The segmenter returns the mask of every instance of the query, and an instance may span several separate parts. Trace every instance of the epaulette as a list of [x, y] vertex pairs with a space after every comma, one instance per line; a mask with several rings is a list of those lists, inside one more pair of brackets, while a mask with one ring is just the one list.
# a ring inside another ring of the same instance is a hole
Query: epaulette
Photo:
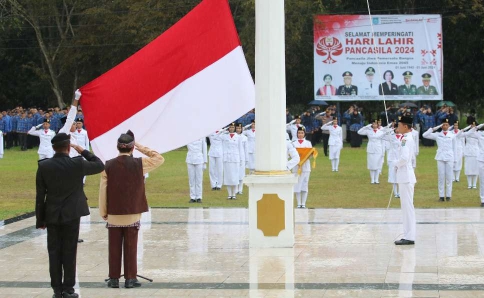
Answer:
[[48, 158], [43, 158], [45, 159], [38, 160], [38, 164], [39, 163], [43, 161], [50, 159]]

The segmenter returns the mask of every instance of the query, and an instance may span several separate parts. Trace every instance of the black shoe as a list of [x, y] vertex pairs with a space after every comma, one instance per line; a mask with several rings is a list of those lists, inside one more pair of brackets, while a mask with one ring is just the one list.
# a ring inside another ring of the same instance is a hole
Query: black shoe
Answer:
[[217, 188], [216, 187], [212, 187], [212, 191], [217, 190]]
[[83, 243], [85, 241], [82, 239], [78, 239], [77, 243], [78, 242], [79, 243]]
[[399, 239], [401, 240], [398, 240], [394, 242], [396, 246], [397, 245], [414, 245], [415, 243], [414, 241], [403, 239]]
[[451, 201], [451, 197], [447, 197], [446, 200], [447, 201]]
[[78, 294], [74, 292], [72, 293], [63, 292], [62, 295], [63, 298], [78, 298], [79, 296]]
[[221, 190], [221, 188], [219, 187], [214, 188], [217, 190]]
[[230, 200], [232, 199], [232, 196], [228, 196], [227, 199]]
[[481, 203], [481, 207], [484, 207], [484, 203]]
[[233, 196], [232, 199], [235, 200], [238, 198], [235, 196]]
[[126, 279], [125, 282], [125, 288], [128, 288], [141, 287], [141, 283], [136, 279]]
[[444, 202], [442, 201], [444, 201], [444, 197], [440, 197], [439, 200], [440, 201]]
[[189, 203], [194, 203], [197, 201], [195, 199], [191, 199], [190, 198]]
[[202, 199], [197, 199], [196, 202], [198, 203], [202, 203]]
[[108, 281], [107, 286], [110, 288], [119, 288], [119, 279], [115, 278], [110, 278]]
[[62, 298], [62, 293], [55, 292], [52, 297], [53, 298]]

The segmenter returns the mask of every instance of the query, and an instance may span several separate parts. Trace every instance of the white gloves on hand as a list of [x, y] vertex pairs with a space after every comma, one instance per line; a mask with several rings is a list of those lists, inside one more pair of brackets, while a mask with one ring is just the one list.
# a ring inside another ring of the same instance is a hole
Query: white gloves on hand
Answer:
[[75, 100], [79, 100], [82, 95], [82, 94], [78, 88], [75, 92]]
[[207, 167], [207, 164], [205, 163], [203, 163], [202, 170], [205, 171]]

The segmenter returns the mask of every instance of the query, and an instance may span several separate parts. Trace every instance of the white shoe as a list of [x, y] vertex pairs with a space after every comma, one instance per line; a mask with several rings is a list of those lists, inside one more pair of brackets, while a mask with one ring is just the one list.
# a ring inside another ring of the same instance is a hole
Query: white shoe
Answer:
[[400, 196], [401, 195], [397, 194], [396, 193], [395, 198], [400, 198]]
[[468, 189], [472, 189], [472, 186], [468, 186]]
[[301, 208], [304, 209], [307, 207], [305, 205], [301, 205]]
[[297, 208], [302, 208], [302, 206], [300, 205], [298, 205]]
[[474, 189], [477, 189], [477, 187], [475, 186], [471, 187]]

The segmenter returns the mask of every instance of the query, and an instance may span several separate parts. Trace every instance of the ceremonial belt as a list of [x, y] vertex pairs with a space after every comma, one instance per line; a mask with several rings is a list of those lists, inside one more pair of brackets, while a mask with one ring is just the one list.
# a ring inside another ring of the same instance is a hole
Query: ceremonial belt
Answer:
[[313, 157], [313, 163], [312, 168], [314, 169], [316, 166], [316, 159], [318, 155], [318, 150], [317, 152], [316, 148], [296, 148], [297, 151], [300, 157], [300, 161], [298, 164], [298, 175], [300, 175], [302, 171], [302, 166], [312, 155]]

